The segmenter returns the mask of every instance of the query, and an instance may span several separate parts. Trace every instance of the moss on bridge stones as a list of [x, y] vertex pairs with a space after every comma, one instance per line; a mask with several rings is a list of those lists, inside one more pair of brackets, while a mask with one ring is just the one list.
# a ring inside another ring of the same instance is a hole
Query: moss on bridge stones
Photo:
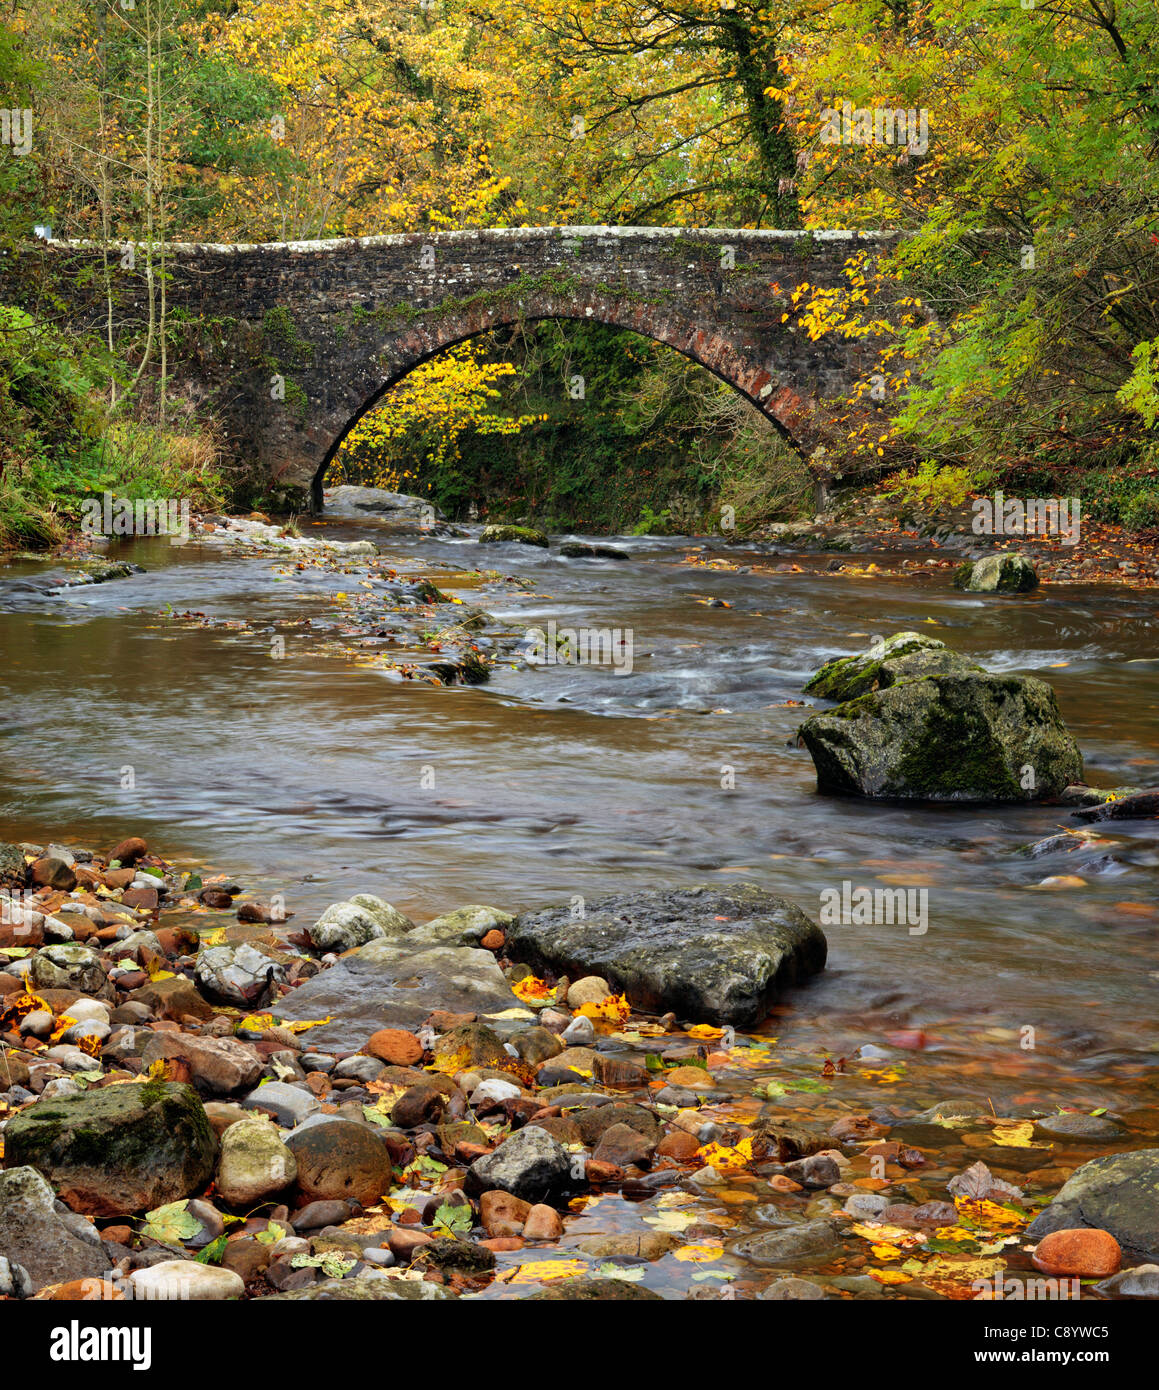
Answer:
[[276, 305], [268, 308], [263, 318], [263, 337], [273, 351], [291, 367], [299, 369], [313, 365], [315, 358], [315, 348], [312, 342], [300, 335], [292, 317], [284, 306]]

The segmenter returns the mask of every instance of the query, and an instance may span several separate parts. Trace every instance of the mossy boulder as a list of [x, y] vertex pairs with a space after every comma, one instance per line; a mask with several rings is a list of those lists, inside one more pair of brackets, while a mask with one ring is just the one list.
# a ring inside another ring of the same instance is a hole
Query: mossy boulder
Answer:
[[967, 561], [956, 568], [953, 579], [956, 588], [975, 593], [1018, 593], [1030, 591], [1039, 585], [1034, 564], [1024, 555], [1013, 553], [1002, 553], [988, 556], [974, 562]]
[[628, 552], [616, 547], [608, 545], [583, 542], [569, 541], [561, 544], [559, 550], [560, 555], [566, 558], [595, 558], [621, 560], [626, 560], [631, 558]]
[[481, 543], [500, 543], [513, 542], [545, 548], [549, 546], [548, 537], [542, 532], [534, 528], [516, 525], [496, 524], [486, 526], [481, 533], [479, 539]]
[[37, 1104], [12, 1117], [5, 1130], [4, 1166], [30, 1165], [46, 1177], [57, 1189], [62, 1200], [75, 1211], [97, 1216], [132, 1215], [201, 1192], [213, 1177], [219, 1145], [201, 1101], [191, 1086], [151, 1081], [107, 1087]]
[[948, 648], [938, 639], [912, 631], [902, 631], [878, 642], [862, 653], [829, 661], [804, 686], [805, 693], [839, 701], [847, 701], [875, 690], [887, 688], [902, 680], [933, 674], [965, 673], [982, 669]]
[[1056, 796], [1083, 776], [1082, 757], [1059, 712], [1054, 692], [1047, 683], [1031, 677], [993, 675], [977, 671], [958, 674], [933, 674], [905, 680], [860, 696], [805, 721], [798, 731], [817, 768], [818, 790], [825, 793], [938, 802], [1028, 802]]

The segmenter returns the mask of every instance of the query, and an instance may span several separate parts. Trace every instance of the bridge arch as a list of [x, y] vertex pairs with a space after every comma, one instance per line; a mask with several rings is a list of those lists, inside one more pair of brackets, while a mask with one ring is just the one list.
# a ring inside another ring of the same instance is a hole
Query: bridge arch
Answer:
[[380, 379], [369, 382], [369, 394], [358, 403], [359, 392], [368, 388], [352, 382], [348, 399], [356, 405], [322, 458], [309, 486], [312, 509], [322, 511], [324, 477], [350, 431], [413, 371], [449, 348], [494, 330], [548, 320], [597, 323], [641, 336], [670, 348], [705, 369], [743, 396], [795, 447], [804, 452], [803, 444], [792, 433], [793, 412], [801, 405], [797, 396], [768, 390], [768, 374], [739, 354], [729, 338], [653, 304], [604, 298], [601, 294], [581, 295], [582, 304], [573, 299], [541, 294], [503, 304], [472, 305], [462, 313], [438, 314], [420, 328], [389, 334], [383, 341]]

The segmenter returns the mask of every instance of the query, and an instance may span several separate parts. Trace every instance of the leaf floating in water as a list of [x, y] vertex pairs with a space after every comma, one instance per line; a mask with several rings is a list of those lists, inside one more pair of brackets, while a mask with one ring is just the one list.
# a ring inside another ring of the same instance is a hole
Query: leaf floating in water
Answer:
[[581, 1260], [547, 1260], [531, 1261], [518, 1266], [508, 1274], [500, 1277], [498, 1281], [507, 1284], [533, 1284], [583, 1276], [589, 1274], [589, 1266]]
[[1029, 1120], [1012, 1124], [995, 1126], [990, 1135], [994, 1144], [1003, 1147], [1030, 1148], [1049, 1148], [1051, 1145], [1037, 1145], [1032, 1142], [1034, 1127], [1033, 1121]]

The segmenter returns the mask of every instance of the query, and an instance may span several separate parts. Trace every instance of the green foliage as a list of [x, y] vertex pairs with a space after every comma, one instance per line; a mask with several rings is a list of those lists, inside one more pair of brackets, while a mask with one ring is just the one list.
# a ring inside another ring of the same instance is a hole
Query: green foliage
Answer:
[[188, 498], [193, 506], [220, 506], [225, 486], [209, 436], [188, 436], [123, 417], [110, 417], [98, 391], [117, 370], [98, 340], [59, 331], [19, 309], [0, 304], [0, 544], [42, 549], [61, 540], [69, 522], [79, 517], [83, 500], [107, 491], [120, 498]]
[[963, 504], [977, 485], [969, 470], [963, 467], [940, 466], [933, 460], [926, 459], [915, 469], [899, 472], [887, 488], [883, 489], [883, 495], [898, 499], [904, 507], [918, 506], [936, 509], [945, 506], [957, 506]]
[[1133, 371], [1118, 393], [1118, 401], [1139, 413], [1148, 431], [1153, 429], [1159, 421], [1159, 337], [1138, 343], [1132, 353]]
[[671, 508], [666, 508], [657, 514], [648, 504], [644, 504], [640, 520], [632, 528], [631, 533], [638, 536], [660, 534], [666, 533], [670, 525], [672, 514]]

